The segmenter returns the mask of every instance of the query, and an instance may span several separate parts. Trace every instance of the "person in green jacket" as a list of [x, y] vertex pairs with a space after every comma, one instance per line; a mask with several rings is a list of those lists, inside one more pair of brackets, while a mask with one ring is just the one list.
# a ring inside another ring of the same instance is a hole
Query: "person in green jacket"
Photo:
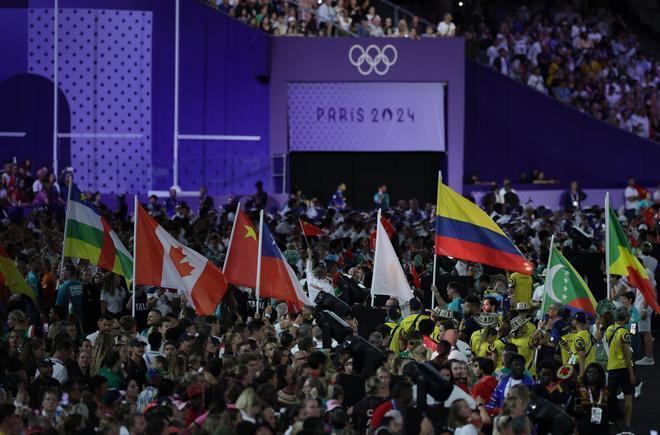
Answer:
[[107, 385], [108, 389], [114, 388], [118, 389], [122, 389], [125, 382], [125, 377], [121, 368], [121, 362], [119, 353], [115, 350], [111, 350], [105, 357], [103, 366], [98, 374], [106, 378], [107, 380]]

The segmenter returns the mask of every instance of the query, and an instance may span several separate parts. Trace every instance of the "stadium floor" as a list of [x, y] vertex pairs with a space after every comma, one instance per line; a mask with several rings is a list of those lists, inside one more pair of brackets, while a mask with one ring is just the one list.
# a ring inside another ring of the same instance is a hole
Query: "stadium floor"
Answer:
[[[641, 396], [634, 400], [633, 409], [633, 428], [636, 434], [649, 434], [651, 430], [660, 430], [660, 377], [658, 374], [660, 367], [660, 342], [656, 342], [654, 348], [654, 358], [657, 364], [653, 366], [636, 366], [637, 374], [644, 383]], [[657, 329], [653, 334], [658, 337]]]

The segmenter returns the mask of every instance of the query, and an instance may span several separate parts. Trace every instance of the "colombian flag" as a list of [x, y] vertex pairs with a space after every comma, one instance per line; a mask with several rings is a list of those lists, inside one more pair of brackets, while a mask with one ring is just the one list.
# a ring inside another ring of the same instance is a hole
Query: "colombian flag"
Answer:
[[435, 253], [439, 255], [448, 256], [467, 261], [481, 263], [506, 270], [531, 275], [533, 271], [533, 267], [499, 227], [479, 207], [445, 185], [439, 180], [437, 197], [436, 220]]

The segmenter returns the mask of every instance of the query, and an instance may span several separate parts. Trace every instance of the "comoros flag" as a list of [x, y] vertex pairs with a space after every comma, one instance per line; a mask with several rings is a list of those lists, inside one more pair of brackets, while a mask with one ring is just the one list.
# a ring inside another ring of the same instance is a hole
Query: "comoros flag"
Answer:
[[580, 311], [595, 315], [596, 311], [596, 302], [590, 290], [585, 282], [580, 275], [562, 254], [562, 253], [553, 246], [548, 266], [543, 299], [542, 304], [542, 308], [545, 312], [552, 303], [561, 303], [573, 312]]

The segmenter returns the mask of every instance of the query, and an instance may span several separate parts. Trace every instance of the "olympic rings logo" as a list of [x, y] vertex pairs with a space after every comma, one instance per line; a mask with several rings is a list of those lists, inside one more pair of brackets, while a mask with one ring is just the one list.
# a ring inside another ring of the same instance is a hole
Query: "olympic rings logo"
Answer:
[[395, 64], [398, 58], [398, 54], [397, 50], [393, 45], [389, 44], [381, 48], [373, 44], [366, 47], [366, 49], [359, 45], [353, 45], [349, 50], [348, 55], [350, 63], [355, 66], [361, 75], [368, 75], [374, 72], [381, 76], [387, 74], [391, 66]]

